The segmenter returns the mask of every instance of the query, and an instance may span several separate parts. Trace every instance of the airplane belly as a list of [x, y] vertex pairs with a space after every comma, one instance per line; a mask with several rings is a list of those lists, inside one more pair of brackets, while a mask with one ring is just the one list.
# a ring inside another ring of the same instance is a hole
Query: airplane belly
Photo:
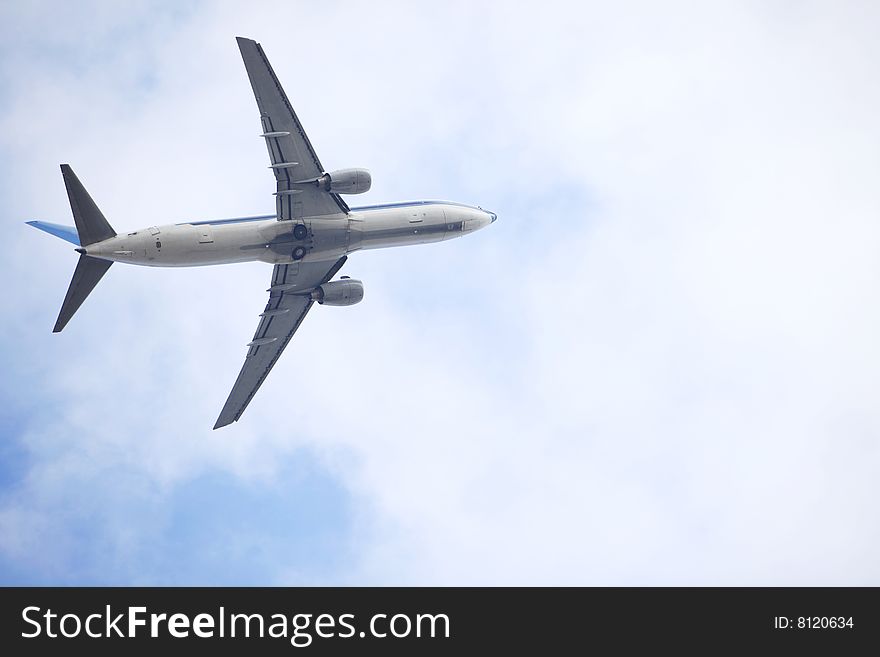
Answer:
[[106, 259], [147, 266], [168, 267], [198, 266], [242, 262], [265, 259], [267, 245], [255, 227], [227, 226], [207, 224], [196, 225], [182, 224], [155, 227], [115, 237], [90, 250], [90, 254]]
[[305, 241], [309, 242], [309, 253], [313, 255], [330, 256], [342, 255], [346, 251], [349, 239], [349, 220], [345, 218], [326, 219], [314, 218], [307, 222], [310, 228], [309, 235]]
[[154, 266], [183, 266], [213, 264], [219, 260], [221, 255], [213, 238], [211, 227], [196, 226], [188, 225], [162, 227], [146, 247], [147, 264]]
[[355, 218], [351, 222], [352, 226], [349, 251], [360, 249], [373, 249], [435, 242], [450, 238], [446, 215], [441, 207], [421, 206], [416, 208], [407, 208], [383, 214], [375, 213], [366, 213]]

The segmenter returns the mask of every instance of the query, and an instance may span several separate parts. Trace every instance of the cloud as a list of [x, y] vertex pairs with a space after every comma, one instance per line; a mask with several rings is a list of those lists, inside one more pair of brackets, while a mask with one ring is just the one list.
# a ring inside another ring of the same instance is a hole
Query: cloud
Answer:
[[[876, 333], [878, 168], [876, 12], [869, 8], [793, 5], [783, 15], [759, 6], [562, 6], [538, 13], [497, 4], [424, 7], [266, 4], [245, 12], [233, 4], [194, 6], [183, 14], [163, 4], [101, 10], [93, 25], [75, 11], [67, 20], [91, 38], [71, 43], [68, 28], [36, 32], [43, 10], [7, 10], [20, 30], [1, 74], [9, 91], [0, 101], [4, 213], [12, 246], [2, 264], [15, 314], [1, 329], [11, 375], [3, 387], [8, 443], [0, 508], [3, 581], [195, 583], [562, 584], [876, 584], [878, 430]], [[500, 214], [497, 224], [467, 239], [431, 246], [354, 255], [345, 270], [367, 282], [365, 303], [348, 309], [321, 308], [312, 313], [240, 423], [219, 433], [209, 429], [238, 370], [260, 309], [270, 270], [261, 264], [187, 270], [113, 268], [62, 336], [48, 333], [74, 262], [65, 245], [18, 224], [27, 218], [64, 219], [69, 213], [56, 164], [69, 160], [117, 230], [189, 218], [225, 217], [268, 211], [271, 191], [254, 105], [232, 38], [239, 33], [261, 40], [326, 167], [370, 165], [375, 188], [364, 201], [443, 196], [481, 204]], [[173, 555], [207, 550], [204, 566], [174, 564]]]

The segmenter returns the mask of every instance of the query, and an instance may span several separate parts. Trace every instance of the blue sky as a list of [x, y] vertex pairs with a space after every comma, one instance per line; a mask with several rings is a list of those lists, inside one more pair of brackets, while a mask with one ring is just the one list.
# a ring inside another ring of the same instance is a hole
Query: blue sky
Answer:
[[[534, 10], [507, 4], [313, 3], [62, 3], [48, 2], [0, 8], [0, 212], [8, 240], [0, 264], [7, 285], [0, 344], [5, 371], [0, 390], [0, 584], [878, 584], [880, 447], [879, 263], [880, 153], [877, 10], [865, 3], [695, 3], [561, 4]], [[270, 269], [259, 263], [200, 269], [113, 268], [61, 335], [50, 332], [76, 259], [68, 244], [23, 225], [29, 219], [71, 223], [58, 163], [69, 162], [117, 231], [187, 219], [208, 219], [270, 212], [273, 187], [254, 102], [233, 38], [239, 34], [261, 41], [326, 167], [370, 167], [374, 186], [358, 203], [441, 197], [490, 208], [500, 220], [467, 240], [354, 255], [344, 270], [367, 285], [362, 305], [313, 311], [241, 422], [220, 432], [210, 429], [236, 375], [262, 306]]]

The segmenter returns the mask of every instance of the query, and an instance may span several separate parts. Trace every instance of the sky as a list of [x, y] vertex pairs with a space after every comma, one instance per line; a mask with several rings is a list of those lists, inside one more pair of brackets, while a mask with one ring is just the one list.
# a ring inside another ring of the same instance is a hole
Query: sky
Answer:
[[[5, 287], [0, 347], [0, 585], [880, 585], [880, 305], [880, 44], [880, 10], [871, 2], [470, 3], [156, 2], [0, 3], [0, 214], [6, 243], [0, 262]], [[342, 272], [365, 282], [366, 299], [352, 308], [315, 308], [238, 424], [212, 432], [262, 310], [271, 270], [263, 262], [181, 270], [114, 266], [61, 335], [50, 333], [77, 258], [69, 244], [24, 225], [30, 219], [72, 224], [59, 164], [69, 162], [117, 232], [158, 224], [271, 213], [274, 187], [253, 98], [235, 41], [237, 35], [261, 42], [326, 168], [368, 167], [374, 188], [351, 205], [429, 198], [480, 204], [500, 217], [492, 226], [458, 241], [354, 254]]]

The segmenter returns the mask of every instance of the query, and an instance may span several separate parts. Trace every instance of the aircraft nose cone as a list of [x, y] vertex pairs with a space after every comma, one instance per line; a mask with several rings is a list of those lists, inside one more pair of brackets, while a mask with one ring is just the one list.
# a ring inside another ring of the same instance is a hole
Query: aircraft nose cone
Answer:
[[488, 212], [488, 213], [490, 216], [490, 223], [495, 222], [497, 218], [497, 216], [496, 214], [492, 212]]

